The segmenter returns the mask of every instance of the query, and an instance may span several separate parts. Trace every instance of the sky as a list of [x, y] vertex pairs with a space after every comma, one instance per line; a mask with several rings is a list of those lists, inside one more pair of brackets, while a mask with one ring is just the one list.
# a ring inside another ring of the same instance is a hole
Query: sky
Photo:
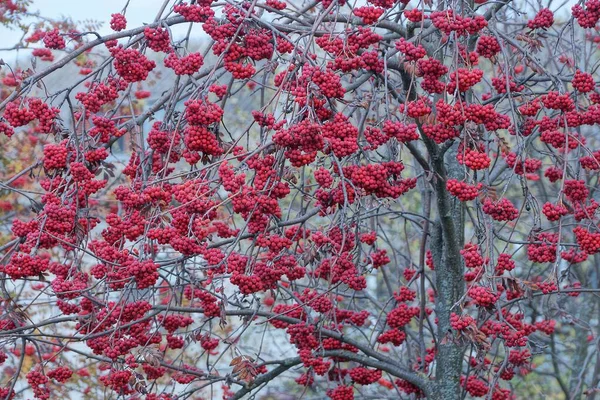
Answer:
[[[98, 1], [72, 0], [34, 0], [32, 5], [29, 8], [31, 12], [40, 11], [41, 15], [51, 18], [58, 18], [62, 16], [70, 16], [74, 21], [93, 20], [104, 22], [103, 26], [99, 31], [100, 34], [107, 34], [112, 32], [108, 24], [111, 14], [120, 12], [127, 1], [125, 0], [102, 0]], [[164, 0], [130, 0], [126, 15], [128, 22], [128, 27], [136, 27], [153, 21], [157, 12]], [[10, 30], [0, 25], [0, 48], [10, 47], [19, 40], [22, 35], [21, 30]], [[0, 51], [0, 57], [7, 61], [14, 57], [14, 52]]]

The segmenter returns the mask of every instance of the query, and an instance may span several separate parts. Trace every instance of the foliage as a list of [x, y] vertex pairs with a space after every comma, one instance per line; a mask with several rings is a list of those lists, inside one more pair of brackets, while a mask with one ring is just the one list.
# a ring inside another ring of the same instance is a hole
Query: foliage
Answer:
[[[113, 33], [101, 36], [96, 23], [44, 18], [26, 1], [0, 0], [3, 25], [22, 27], [27, 33], [14, 48], [32, 52], [26, 68], [2, 64], [0, 117], [3, 229], [0, 245], [0, 362], [4, 372], [0, 396], [169, 399], [202, 398], [242, 399], [256, 394], [271, 398], [409, 398], [456, 399], [475, 396], [496, 400], [539, 395], [542, 381], [550, 396], [593, 397], [600, 378], [597, 348], [599, 222], [597, 192], [600, 152], [594, 132], [600, 122], [600, 92], [596, 91], [598, 0], [576, 4], [568, 16], [523, 0], [422, 2], [371, 0], [362, 5], [330, 0], [301, 4], [284, 1], [166, 1], [153, 22], [141, 27], [127, 26], [127, 6], [107, 21]], [[172, 32], [178, 24], [188, 28], [182, 38]]]

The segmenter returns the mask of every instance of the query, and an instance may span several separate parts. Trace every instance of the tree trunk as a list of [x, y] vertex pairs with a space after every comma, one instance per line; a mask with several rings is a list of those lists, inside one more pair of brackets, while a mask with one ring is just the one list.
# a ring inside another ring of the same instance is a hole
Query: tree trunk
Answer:
[[[437, 293], [436, 300], [436, 316], [438, 320], [438, 347], [436, 355], [436, 386], [435, 399], [458, 400], [461, 394], [460, 385], [460, 380], [462, 369], [464, 347], [454, 340], [450, 324], [450, 317], [453, 308], [460, 300], [464, 293], [464, 281], [463, 264], [460, 250], [463, 246], [464, 237], [463, 210], [460, 201], [453, 204], [447, 192], [446, 185], [446, 173], [442, 154], [434, 162], [434, 168], [438, 176], [435, 184], [438, 209], [438, 223], [436, 227], [441, 240], [432, 241], [433, 252], [438, 253], [434, 256], [435, 266], [435, 277]], [[449, 166], [448, 175], [452, 177], [463, 174], [456, 162], [456, 149], [451, 149], [446, 156]]]

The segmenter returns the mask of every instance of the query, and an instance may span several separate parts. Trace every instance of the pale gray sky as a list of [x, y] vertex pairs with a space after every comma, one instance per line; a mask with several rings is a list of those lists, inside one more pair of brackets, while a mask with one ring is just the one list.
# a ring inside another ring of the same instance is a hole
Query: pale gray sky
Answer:
[[[111, 32], [108, 22], [112, 13], [120, 12], [126, 3], [126, 0], [109, 0], [93, 1], [71, 0], [34, 0], [32, 6], [30, 6], [30, 11], [34, 12], [39, 10], [42, 16], [53, 18], [58, 18], [62, 16], [69, 16], [75, 21], [81, 21], [91, 19], [104, 22], [103, 26], [99, 31], [100, 34], [106, 34]], [[164, 0], [131, 0], [127, 9], [126, 15], [128, 22], [128, 27], [135, 27], [153, 21], [160, 6]], [[10, 47], [16, 43], [22, 35], [21, 30], [10, 30], [0, 25], [0, 48]], [[14, 60], [15, 55], [5, 51], [0, 51], [0, 56], [7, 61]], [[23, 53], [24, 56], [29, 53]]]

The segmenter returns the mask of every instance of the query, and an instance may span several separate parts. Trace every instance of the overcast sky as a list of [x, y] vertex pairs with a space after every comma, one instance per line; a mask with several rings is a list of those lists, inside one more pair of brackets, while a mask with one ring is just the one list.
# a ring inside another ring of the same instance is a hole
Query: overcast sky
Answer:
[[[126, 3], [126, 0], [102, 0], [98, 1], [74, 0], [34, 0], [29, 9], [33, 12], [40, 11], [41, 15], [50, 18], [59, 18], [62, 16], [70, 16], [74, 21], [93, 20], [104, 22], [103, 26], [99, 31], [100, 34], [107, 34], [112, 32], [109, 27], [108, 22], [112, 13], [120, 12]], [[130, 0], [126, 15], [128, 22], [128, 27], [135, 27], [153, 21], [160, 6], [164, 0]], [[0, 25], [0, 48], [10, 47], [16, 43], [22, 35], [21, 30], [10, 30]], [[1, 51], [0, 56], [7, 61], [15, 57], [5, 51]]]

